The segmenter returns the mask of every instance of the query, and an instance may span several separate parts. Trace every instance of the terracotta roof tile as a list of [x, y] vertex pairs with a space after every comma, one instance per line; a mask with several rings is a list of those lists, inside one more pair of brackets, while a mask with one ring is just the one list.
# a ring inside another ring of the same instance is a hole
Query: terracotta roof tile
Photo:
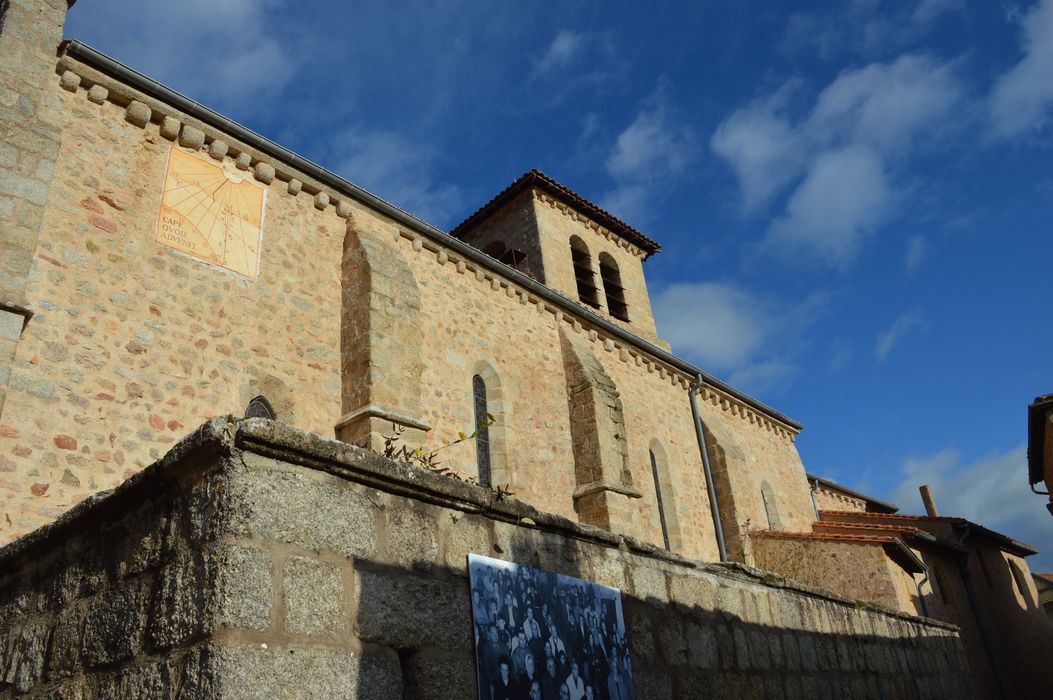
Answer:
[[900, 538], [890, 535], [852, 535], [828, 533], [802, 532], [790, 532], [762, 530], [752, 532], [752, 536], [757, 536], [778, 539], [794, 539], [828, 541], [839, 541], [882, 544], [896, 543]]
[[915, 522], [920, 523], [927, 522], [948, 524], [954, 527], [968, 527], [973, 529], [978, 535], [986, 537], [1015, 552], [1024, 556], [1029, 556], [1038, 552], [1033, 546], [1001, 533], [997, 532], [964, 518], [949, 516], [936, 516], [875, 513], [853, 511], [819, 510], [820, 519], [830, 518], [830, 522], [845, 522], [840, 518], [858, 518], [890, 521]]
[[894, 532], [906, 534], [912, 534], [918, 532], [918, 528], [913, 526], [903, 525], [876, 524], [866, 523], [852, 523], [833, 521], [819, 521], [813, 525], [817, 528], [824, 528], [826, 527], [859, 530], [863, 532], [877, 531], [888, 532]]
[[573, 207], [605, 227], [638, 247], [645, 252], [645, 259], [662, 248], [659, 244], [628, 224], [536, 169], [532, 169], [517, 179], [450, 232], [452, 236], [460, 238], [475, 225], [529, 187], [537, 187], [568, 205]]

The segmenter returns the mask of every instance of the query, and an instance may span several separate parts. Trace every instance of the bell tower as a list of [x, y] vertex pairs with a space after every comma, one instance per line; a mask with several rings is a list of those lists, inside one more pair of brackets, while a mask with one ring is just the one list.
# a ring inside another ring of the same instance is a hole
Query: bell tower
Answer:
[[669, 346], [657, 336], [642, 263], [661, 248], [659, 244], [578, 194], [537, 170], [531, 170], [519, 178], [450, 233], [499, 261], [512, 267], [642, 338], [665, 348]]

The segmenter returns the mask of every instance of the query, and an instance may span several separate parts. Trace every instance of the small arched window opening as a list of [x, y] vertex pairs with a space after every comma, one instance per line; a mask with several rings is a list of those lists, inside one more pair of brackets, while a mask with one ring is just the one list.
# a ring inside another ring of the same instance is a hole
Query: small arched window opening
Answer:
[[268, 400], [264, 396], [260, 395], [253, 398], [246, 407], [245, 414], [245, 418], [251, 418], [258, 417], [272, 420], [276, 420], [277, 416], [276, 412]]
[[570, 241], [573, 268], [579, 299], [584, 303], [595, 308], [600, 307], [598, 290], [595, 283], [595, 279], [591, 261], [591, 256], [585, 243], [578, 236], [573, 236]]
[[649, 455], [656, 497], [663, 538], [664, 546], [666, 550], [671, 550], [669, 531], [660, 481], [656, 456], [653, 450], [649, 450]]
[[522, 251], [515, 249], [509, 249], [498, 257], [499, 261], [507, 265], [516, 269], [522, 269], [521, 267], [526, 259], [526, 255]]
[[478, 483], [487, 486], [492, 486], [492, 476], [489, 431], [489, 422], [487, 408], [486, 383], [480, 375], [474, 375], [473, 380], [473, 395], [475, 415], [476, 451], [478, 474]]
[[620, 272], [616, 262], [613, 257], [606, 253], [602, 253], [599, 257], [600, 275], [604, 289], [609, 313], [616, 318], [625, 321], [629, 321], [628, 310], [621, 281]]
[[482, 250], [483, 253], [495, 259], [501, 259], [502, 256], [506, 254], [506, 247], [502, 241], [494, 241], [486, 245]]
[[768, 524], [769, 530], [781, 530], [782, 527], [773, 489], [767, 481], [763, 481], [761, 489], [762, 502]]

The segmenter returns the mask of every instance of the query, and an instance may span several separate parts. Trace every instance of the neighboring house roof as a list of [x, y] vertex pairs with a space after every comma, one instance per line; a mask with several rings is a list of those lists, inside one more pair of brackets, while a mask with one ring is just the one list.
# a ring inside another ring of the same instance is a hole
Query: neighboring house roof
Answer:
[[1038, 553], [1037, 549], [1031, 545], [983, 526], [964, 518], [957, 517], [892, 514], [851, 511], [833, 511], [821, 510], [819, 514], [821, 519], [831, 519], [840, 521], [845, 518], [863, 518], [877, 521], [882, 520], [897, 524], [909, 525], [916, 522], [919, 528], [926, 522], [950, 524], [956, 531], [966, 528], [991, 541], [1004, 550], [1023, 556], [1028, 556]]
[[868, 511], [872, 505], [874, 511], [884, 513], [896, 513], [900, 510], [897, 505], [882, 501], [857, 491], [850, 489], [830, 480], [811, 473], [806, 473], [807, 478], [811, 481], [816, 481], [825, 486], [831, 489], [839, 491], [851, 497], [865, 501], [868, 505]]
[[1053, 394], [1038, 396], [1028, 407], [1028, 447], [1027, 451], [1029, 484], [1033, 485], [1042, 481], [1044, 477], [1044, 467], [1043, 463], [1045, 447], [1045, 421], [1047, 413], [1053, 410]]
[[660, 244], [585, 198], [536, 169], [532, 169], [517, 179], [450, 232], [452, 236], [460, 238], [478, 223], [528, 188], [535, 187], [579, 211], [609, 230], [635, 245], [645, 252], [645, 259], [662, 248]]
[[1039, 603], [1044, 606], [1053, 603], [1053, 573], [1034, 573], [1033, 571], [1032, 576], [1035, 581], [1037, 590], [1039, 595]]

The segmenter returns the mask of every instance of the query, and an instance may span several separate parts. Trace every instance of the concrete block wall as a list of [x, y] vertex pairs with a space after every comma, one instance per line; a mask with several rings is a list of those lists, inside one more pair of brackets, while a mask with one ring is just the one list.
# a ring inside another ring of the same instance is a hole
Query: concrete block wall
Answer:
[[604, 583], [621, 589], [639, 698], [974, 697], [955, 627], [847, 601], [739, 566], [722, 567], [691, 562], [636, 540], [537, 511], [521, 501], [269, 421], [213, 419], [112, 494], [83, 503], [51, 525], [0, 550], [0, 697], [254, 697], [475, 698], [474, 659], [466, 557], [471, 551]]

